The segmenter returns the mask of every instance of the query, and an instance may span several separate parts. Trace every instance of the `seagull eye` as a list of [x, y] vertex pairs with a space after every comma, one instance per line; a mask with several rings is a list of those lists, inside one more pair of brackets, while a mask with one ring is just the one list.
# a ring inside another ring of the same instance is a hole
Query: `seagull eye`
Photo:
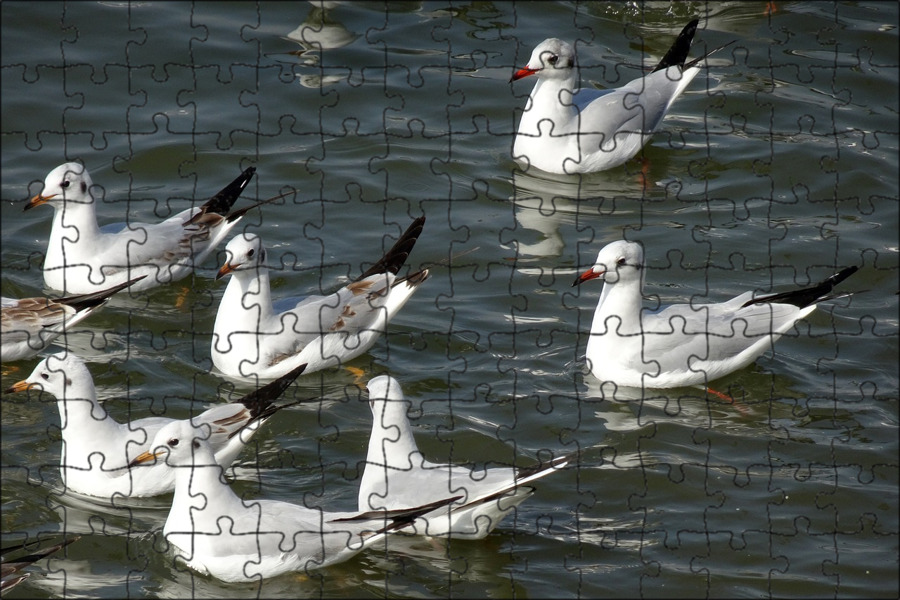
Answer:
[[167, 443], [167, 445], [174, 448], [174, 447], [178, 446], [179, 442], [179, 439], [175, 438], [171, 438]]
[[41, 373], [41, 378], [47, 381], [50, 379], [49, 374], [45, 373]]
[[253, 257], [255, 253], [255, 251], [254, 249], [250, 249], [247, 254], [249, 258], [250, 257]]
[[557, 63], [559, 59], [558, 55], [553, 55], [548, 58], [548, 62], [552, 65], [554, 65]]
[[620, 266], [625, 266], [626, 264], [626, 260], [623, 256], [623, 258], [619, 258], [617, 261], [617, 265]]
[[199, 441], [195, 439], [192, 444], [195, 449], [199, 449], [200, 445]]
[[61, 185], [61, 186], [63, 189], [67, 189], [70, 185], [72, 183], [68, 180], [64, 180]]

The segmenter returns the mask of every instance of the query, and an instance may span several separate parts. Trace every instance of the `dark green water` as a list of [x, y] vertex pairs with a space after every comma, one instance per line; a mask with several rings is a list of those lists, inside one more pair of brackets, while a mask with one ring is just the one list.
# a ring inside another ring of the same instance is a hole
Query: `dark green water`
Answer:
[[[51, 221], [50, 210], [21, 211], [51, 169], [68, 160], [82, 160], [105, 191], [100, 224], [119, 221], [127, 210], [137, 220], [161, 219], [216, 191], [246, 165], [259, 168], [246, 197], [263, 199], [295, 187], [300, 194], [245, 218], [241, 225], [267, 240], [276, 296], [303, 294], [355, 275], [421, 213], [429, 219], [409, 264], [432, 267], [432, 276], [392, 323], [389, 335], [351, 366], [398, 377], [413, 404], [418, 445], [431, 460], [531, 464], [551, 453], [582, 451], [579, 465], [541, 481], [536, 494], [484, 541], [443, 543], [403, 538], [309, 577], [283, 576], [255, 585], [226, 585], [175, 566], [161, 536], [169, 497], [104, 505], [61, 494], [56, 403], [30, 395], [4, 396], [2, 404], [2, 526], [4, 545], [25, 536], [81, 533], [65, 556], [41, 562], [9, 597], [244, 597], [249, 596], [560, 597], [897, 597], [898, 550], [898, 11], [896, 3], [777, 3], [769, 14], [764, 3], [536, 3], [376, 3], [321, 10], [306, 3], [30, 3], [2, 2], [2, 292], [9, 297], [42, 294], [40, 268]], [[784, 289], [822, 279], [849, 263], [862, 268], [844, 287], [861, 293], [823, 306], [755, 364], [717, 383], [741, 402], [735, 407], [691, 389], [607, 398], [580, 369], [599, 286], [569, 287], [605, 243], [624, 237], [645, 244], [649, 301], [718, 301], [750, 289]], [[546, 36], [576, 41], [584, 85], [619, 86], [659, 59], [685, 22], [702, 15], [694, 53], [734, 40], [691, 85], [644, 152], [648, 161], [585, 177], [538, 177], [521, 173], [509, 157], [516, 120], [532, 84], [507, 80]], [[70, 348], [87, 359], [106, 407], [120, 420], [159, 412], [186, 418], [195, 406], [229, 398], [230, 384], [210, 372], [209, 339], [224, 284], [213, 279], [223, 253], [191, 279], [132, 298], [117, 298], [69, 338]], [[331, 370], [303, 377], [288, 397], [322, 396], [321, 405], [285, 411], [259, 434], [235, 470], [237, 491], [249, 498], [312, 499], [339, 511], [352, 509], [372, 418], [349, 371]], [[30, 373], [36, 359], [4, 366], [3, 389]], [[310, 51], [289, 36], [303, 25], [326, 49]]]

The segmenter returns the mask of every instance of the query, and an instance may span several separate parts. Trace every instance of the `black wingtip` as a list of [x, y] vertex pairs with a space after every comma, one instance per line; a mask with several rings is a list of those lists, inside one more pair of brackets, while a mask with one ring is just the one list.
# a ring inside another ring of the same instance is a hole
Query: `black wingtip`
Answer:
[[844, 269], [812, 287], [759, 297], [745, 303], [742, 308], [756, 304], [774, 303], [789, 304], [802, 308], [827, 300], [835, 298], [829, 295], [836, 286], [858, 271], [859, 267], [854, 265]]
[[282, 408], [273, 405], [273, 401], [279, 398], [305, 369], [308, 365], [304, 363], [286, 374], [248, 394], [239, 401], [251, 411], [252, 421], [267, 418]]
[[[47, 557], [81, 538], [81, 536], [76, 535], [59, 543], [39, 550], [31, 554], [13, 559], [3, 559], [3, 576], [6, 577], [21, 570], [37, 561]], [[27, 548], [30, 544], [24, 543], [8, 548], [3, 548], [1, 552], [4, 556], [11, 552]], [[10, 580], [4, 579], [2, 587], [5, 591], [23, 580], [25, 576], [20, 577], [15, 580]]]
[[832, 289], [843, 281], [858, 271], [859, 267], [855, 265], [853, 265], [842, 270], [838, 273], [828, 278], [824, 283], [830, 283]]
[[147, 275], [143, 275], [104, 290], [87, 294], [69, 296], [57, 299], [56, 302], [70, 306], [77, 311], [92, 307], [99, 306], [108, 300], [111, 296], [120, 291], [131, 286], [137, 282], [147, 277]]
[[363, 273], [355, 281], [359, 281], [374, 274], [389, 273], [396, 275], [405, 263], [424, 227], [425, 220], [425, 216], [421, 216], [413, 221], [412, 223], [387, 253], [382, 258]]
[[699, 19], [694, 19], [685, 26], [671, 47], [654, 69], [653, 72], [666, 69], [671, 66], [683, 66], [690, 51], [692, 40], [696, 32], [699, 23]]
[[517, 469], [515, 479], [519, 481], [545, 471], [552, 471], [567, 463], [577, 460], [580, 456], [580, 452], [573, 452], [573, 453], [557, 457], [548, 462], [539, 463], [530, 467], [525, 467]]
[[203, 214], [214, 213], [225, 217], [249, 183], [256, 171], [256, 167], [248, 167], [233, 181], [225, 187], [203, 205], [202, 209], [190, 220], [185, 224], [191, 224], [194, 220], [200, 218]]

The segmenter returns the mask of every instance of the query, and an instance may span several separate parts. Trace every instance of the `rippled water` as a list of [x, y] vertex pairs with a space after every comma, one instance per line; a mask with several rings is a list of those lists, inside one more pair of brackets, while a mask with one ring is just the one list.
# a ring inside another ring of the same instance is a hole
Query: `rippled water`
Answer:
[[[434, 460], [531, 464], [560, 452], [582, 451], [578, 465], [541, 481], [536, 494], [484, 541], [447, 543], [400, 538], [312, 576], [282, 576], [257, 585], [227, 585], [176, 566], [160, 534], [170, 497], [103, 504], [62, 493], [56, 466], [60, 448], [56, 403], [35, 394], [3, 395], [2, 517], [4, 546], [26, 536], [82, 533], [64, 556], [40, 562], [11, 596], [52, 596], [519, 596], [897, 596], [898, 530], [898, 9], [895, 3], [484, 3], [343, 4], [325, 11], [306, 3], [4, 3], [2, 11], [2, 294], [41, 295], [40, 267], [51, 222], [50, 210], [21, 211], [51, 169], [68, 160], [83, 160], [104, 192], [100, 222], [161, 219], [211, 195], [247, 165], [259, 168], [246, 197], [266, 198], [293, 188], [299, 195], [244, 218], [242, 226], [267, 240], [276, 295], [305, 293], [355, 275], [421, 213], [429, 220], [409, 262], [433, 273], [372, 351], [350, 363], [372, 376], [386, 371], [400, 380], [414, 404], [414, 425], [422, 452]], [[717, 383], [738, 400], [733, 406], [689, 388], [609, 398], [581, 370], [585, 342], [601, 285], [569, 286], [605, 243], [624, 237], [645, 243], [649, 302], [722, 300], [747, 289], [784, 289], [822, 279], [844, 265], [862, 266], [844, 288], [864, 292], [823, 306], [755, 364]], [[695, 15], [704, 17], [692, 55], [735, 39], [688, 88], [638, 162], [584, 178], [523, 174], [509, 157], [516, 123], [532, 84], [507, 80], [545, 36], [576, 40], [583, 85], [619, 86], [659, 59], [683, 25]], [[160, 412], [186, 418], [193, 407], [247, 392], [210, 373], [209, 338], [224, 283], [213, 280], [222, 253], [191, 279], [131, 298], [119, 297], [70, 336], [70, 347], [88, 360], [106, 407], [120, 420]], [[287, 397], [322, 396], [323, 403], [282, 412], [242, 455], [233, 487], [241, 494], [352, 509], [372, 418], [349, 372], [336, 369], [303, 377]], [[3, 366], [3, 388], [28, 375], [37, 360]]]

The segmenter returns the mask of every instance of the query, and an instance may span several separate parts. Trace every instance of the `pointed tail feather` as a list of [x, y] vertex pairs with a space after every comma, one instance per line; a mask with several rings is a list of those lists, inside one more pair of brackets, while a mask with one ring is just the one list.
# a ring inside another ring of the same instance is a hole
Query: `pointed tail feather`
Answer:
[[241, 218], [248, 212], [256, 208], [282, 198], [293, 195], [296, 195], [296, 190], [292, 190], [292, 191], [281, 194], [255, 203], [251, 205], [233, 212], [227, 216], [227, 222], [233, 222]]
[[455, 508], [454, 511], [468, 509], [474, 506], [491, 502], [513, 493], [518, 494], [524, 492], [529, 495], [535, 491], [534, 487], [526, 484], [549, 474], [564, 467], [572, 460], [577, 457], [577, 453], [555, 458], [548, 463], [540, 463], [531, 467], [521, 468], [516, 471], [515, 480], [509, 485], [487, 495], [475, 498], [464, 505]]
[[745, 303], [741, 308], [756, 304], [772, 303], [789, 304], [802, 308], [827, 300], [843, 297], [850, 294], [841, 294], [836, 296], [830, 295], [836, 286], [858, 270], [858, 266], [851, 266], [833, 275], [817, 285], [811, 287], [755, 298]]
[[412, 223], [392, 247], [384, 256], [356, 279], [356, 281], [360, 281], [374, 274], [389, 273], [396, 275], [402, 267], [407, 259], [424, 227], [425, 217], [423, 216], [416, 219]]
[[578, 457], [578, 453], [574, 453], [558, 457], [552, 460], [548, 463], [540, 463], [531, 467], [521, 468], [516, 471], [516, 484], [520, 485], [544, 476], [558, 469], [562, 469], [570, 462], [574, 460]]
[[211, 213], [217, 214], [223, 217], [227, 215], [236, 201], [247, 186], [255, 173], [255, 167], [248, 167], [238, 177], [205, 203], [197, 213], [183, 225], [185, 226], [193, 224], [198, 221], [205, 215]]
[[437, 509], [451, 504], [463, 497], [458, 495], [420, 506], [406, 509], [368, 511], [349, 517], [345, 517], [332, 520], [331, 522], [348, 522], [363, 521], [382, 518], [392, 521], [384, 527], [374, 532], [377, 533], [382, 533], [405, 527], [412, 523], [416, 519]]
[[694, 59], [684, 64], [682, 70], [686, 70], [687, 69], [695, 66], [704, 60], [711, 55], [721, 50], [734, 43], [736, 40], [732, 40], [707, 52], [701, 56]]

